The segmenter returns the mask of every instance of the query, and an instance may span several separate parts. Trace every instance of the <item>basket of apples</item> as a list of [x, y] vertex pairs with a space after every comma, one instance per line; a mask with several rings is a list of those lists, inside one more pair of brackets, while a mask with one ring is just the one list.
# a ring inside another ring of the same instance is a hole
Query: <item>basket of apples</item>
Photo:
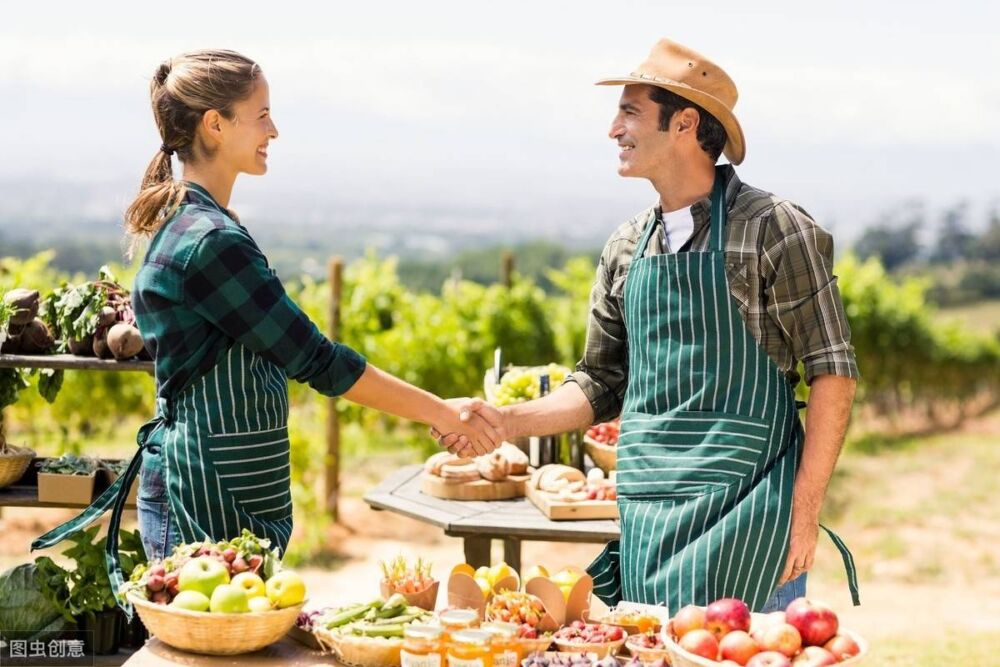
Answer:
[[802, 598], [795, 599], [785, 611], [768, 614], [751, 613], [744, 601], [733, 598], [723, 598], [705, 607], [690, 605], [681, 609], [662, 630], [663, 638], [671, 657], [673, 667], [735, 667], [822, 667], [832, 665], [858, 665], [868, 652], [868, 645], [859, 635], [839, 627], [839, 621], [833, 610], [821, 603]]
[[604, 624], [590, 624], [580, 620], [576, 620], [569, 625], [557, 630], [554, 636], [554, 641], [559, 650], [563, 652], [584, 653], [592, 653], [602, 658], [615, 654], [626, 641], [627, 633], [620, 626]]
[[168, 645], [190, 652], [213, 655], [232, 655], [256, 651], [279, 640], [293, 627], [306, 599], [306, 588], [301, 578], [291, 570], [282, 570], [278, 549], [270, 549], [270, 542], [244, 530], [241, 536], [229, 541], [186, 544], [175, 547], [171, 556], [136, 569], [121, 591], [133, 605], [150, 633]]
[[584, 443], [586, 452], [598, 467], [602, 469], [606, 474], [616, 469], [617, 446], [620, 430], [620, 421], [616, 420], [591, 426], [584, 434]]

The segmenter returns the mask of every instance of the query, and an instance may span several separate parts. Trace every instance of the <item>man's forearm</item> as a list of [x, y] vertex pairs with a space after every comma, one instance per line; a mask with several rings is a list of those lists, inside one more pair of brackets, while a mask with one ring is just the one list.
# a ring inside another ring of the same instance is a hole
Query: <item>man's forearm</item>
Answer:
[[806, 418], [804, 450], [795, 482], [794, 501], [796, 510], [818, 521], [826, 491], [842, 447], [850, 417], [856, 386], [855, 379], [830, 375], [815, 377], [812, 384]]
[[506, 407], [501, 409], [506, 433], [511, 438], [531, 435], [538, 436], [556, 434], [587, 427], [593, 422], [594, 416], [593, 408], [581, 388], [576, 383], [570, 382], [560, 386], [550, 394], [542, 398]]

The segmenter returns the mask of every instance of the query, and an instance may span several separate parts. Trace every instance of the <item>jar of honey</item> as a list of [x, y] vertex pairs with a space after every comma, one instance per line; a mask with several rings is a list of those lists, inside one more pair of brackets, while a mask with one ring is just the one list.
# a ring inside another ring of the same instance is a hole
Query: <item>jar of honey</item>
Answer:
[[404, 641], [401, 651], [400, 658], [402, 667], [443, 667], [445, 660], [445, 647], [442, 639], [444, 631], [441, 627], [421, 625], [411, 625], [404, 628]]
[[471, 629], [477, 627], [479, 623], [479, 615], [477, 611], [473, 609], [454, 609], [444, 611], [439, 614], [440, 625], [444, 631], [444, 641], [448, 641], [452, 632]]
[[492, 660], [492, 644], [493, 634], [482, 630], [460, 630], [452, 633], [447, 648], [447, 667], [493, 667]]
[[524, 656], [521, 645], [517, 638], [518, 634], [518, 627], [515, 623], [493, 622], [482, 626], [483, 630], [492, 634], [491, 653], [494, 667], [519, 667], [520, 663]]

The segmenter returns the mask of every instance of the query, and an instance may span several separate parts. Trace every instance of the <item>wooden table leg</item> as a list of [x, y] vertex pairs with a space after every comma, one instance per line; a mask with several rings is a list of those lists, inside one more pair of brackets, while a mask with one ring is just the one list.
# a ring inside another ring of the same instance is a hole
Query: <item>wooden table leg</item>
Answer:
[[521, 572], [521, 540], [518, 538], [504, 538], [503, 542], [504, 546], [504, 561], [517, 572]]
[[463, 541], [466, 562], [474, 568], [491, 565], [491, 557], [490, 553], [491, 543], [491, 539], [487, 537], [466, 537]]

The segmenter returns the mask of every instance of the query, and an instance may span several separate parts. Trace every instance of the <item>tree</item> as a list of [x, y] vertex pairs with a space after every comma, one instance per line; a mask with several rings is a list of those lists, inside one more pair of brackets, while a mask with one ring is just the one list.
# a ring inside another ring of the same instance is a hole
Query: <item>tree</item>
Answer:
[[937, 242], [930, 255], [931, 262], [935, 263], [948, 264], [970, 258], [976, 245], [976, 235], [970, 231], [966, 223], [968, 211], [968, 202], [962, 201], [946, 210], [940, 226]]

